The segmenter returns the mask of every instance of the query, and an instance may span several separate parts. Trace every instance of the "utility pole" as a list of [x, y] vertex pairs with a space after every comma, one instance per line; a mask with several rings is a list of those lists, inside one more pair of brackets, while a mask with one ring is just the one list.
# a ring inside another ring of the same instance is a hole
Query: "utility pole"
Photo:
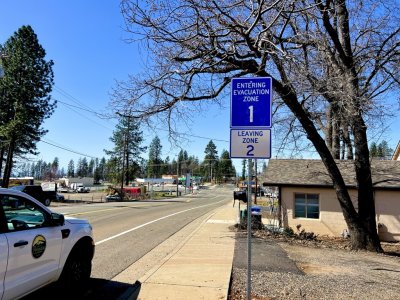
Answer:
[[176, 197], [180, 196], [179, 195], [179, 155], [177, 158], [177, 172], [176, 187]]
[[126, 134], [124, 134], [124, 142], [122, 152], [122, 162], [121, 179], [121, 197], [122, 195], [124, 183], [125, 164], [125, 156], [126, 140]]

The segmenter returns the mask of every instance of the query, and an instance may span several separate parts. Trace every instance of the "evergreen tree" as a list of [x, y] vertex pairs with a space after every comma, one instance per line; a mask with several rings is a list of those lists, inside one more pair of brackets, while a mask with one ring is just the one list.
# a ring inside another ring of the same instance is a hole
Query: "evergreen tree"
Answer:
[[377, 144], [374, 142], [372, 142], [370, 146], [370, 156], [373, 157], [378, 157], [378, 151]]
[[63, 167], [60, 169], [59, 176], [61, 178], [65, 177], [66, 173], [65, 172], [65, 168]]
[[[0, 50], [2, 54], [2, 66], [4, 71], [4, 75], [0, 81], [0, 90], [2, 90], [0, 97], [0, 163], [4, 160], [6, 154], [6, 162], [3, 174], [3, 187], [8, 187], [9, 180], [13, 165], [13, 159], [15, 154], [22, 155], [29, 153], [36, 154], [36, 144], [47, 131], [41, 127], [44, 120], [50, 117], [54, 110], [56, 103], [51, 101], [50, 94], [52, 90], [53, 80], [52, 61], [45, 61], [46, 52], [40, 44], [36, 35], [30, 26], [22, 26], [14, 35], [7, 40]], [[0, 164], [0, 172], [1, 174], [2, 163]]]
[[86, 157], [82, 157], [84, 158], [81, 161], [81, 171], [82, 177], [87, 177], [89, 172], [89, 167], [88, 162]]
[[244, 158], [242, 161], [242, 173], [241, 180], [245, 180], [246, 174], [246, 161]]
[[210, 141], [207, 145], [204, 152], [205, 153], [205, 157], [204, 159], [207, 164], [208, 164], [210, 172], [209, 175], [210, 180], [211, 182], [214, 176], [213, 173], [216, 161], [217, 161], [218, 157], [218, 151], [216, 150], [216, 146], [211, 139]]
[[105, 180], [106, 176], [106, 159], [103, 157], [100, 161], [98, 167], [100, 175], [100, 179], [102, 180]]
[[51, 177], [55, 178], [58, 177], [59, 169], [59, 161], [58, 157], [55, 157], [51, 165]]
[[169, 156], [167, 156], [164, 161], [164, 163], [162, 169], [162, 174], [166, 174], [171, 175], [172, 173], [172, 167], [170, 163], [170, 159]]
[[68, 164], [67, 171], [67, 176], [69, 177], [73, 177], [75, 176], [75, 172], [74, 161], [71, 159]]
[[225, 182], [232, 177], [235, 177], [236, 172], [235, 167], [234, 167], [228, 151], [227, 150], [223, 150], [220, 159], [218, 169], [218, 173], [221, 179]]
[[152, 141], [149, 147], [149, 157], [147, 169], [147, 177], [150, 178], [160, 178], [162, 173], [162, 166], [163, 162], [161, 157], [161, 153], [162, 147], [161, 142], [158, 136], [156, 136]]
[[393, 149], [390, 148], [387, 141], [385, 140], [382, 141], [382, 142], [377, 145], [375, 142], [372, 142], [370, 146], [370, 156], [374, 158], [385, 159], [390, 159], [393, 153]]
[[174, 157], [171, 163], [171, 174], [177, 174], [178, 178], [179, 176], [179, 171], [178, 162]]
[[184, 156], [184, 151], [181, 149], [178, 155], [177, 162], [175, 163], [179, 164], [177, 166], [178, 178], [181, 175], [183, 175], [182, 169], [182, 165], [185, 159]]
[[81, 177], [83, 176], [82, 173], [83, 175], [82, 164], [82, 158], [79, 158], [77, 163], [76, 174], [77, 177]]
[[141, 166], [142, 160], [140, 156], [147, 148], [140, 145], [143, 143], [143, 133], [140, 129], [140, 126], [138, 122], [128, 116], [121, 116], [110, 140], [114, 143], [114, 148], [111, 150], [104, 150], [107, 155], [109, 155], [113, 166], [116, 169], [112, 171], [108, 169], [109, 174], [114, 182], [121, 182], [123, 177], [127, 186], [129, 181], [134, 179], [139, 173], [142, 173]]

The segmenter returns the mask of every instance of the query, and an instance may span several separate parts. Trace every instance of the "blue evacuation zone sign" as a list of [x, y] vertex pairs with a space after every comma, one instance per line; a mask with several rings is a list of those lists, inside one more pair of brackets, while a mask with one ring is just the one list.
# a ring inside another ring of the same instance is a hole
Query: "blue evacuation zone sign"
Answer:
[[233, 78], [231, 82], [231, 127], [271, 127], [272, 86], [272, 79], [269, 77], [257, 77], [253, 78]]

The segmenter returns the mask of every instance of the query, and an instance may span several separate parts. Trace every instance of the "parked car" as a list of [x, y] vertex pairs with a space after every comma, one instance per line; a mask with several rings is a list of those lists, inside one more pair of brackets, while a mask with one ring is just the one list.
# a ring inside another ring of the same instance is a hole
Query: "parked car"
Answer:
[[64, 195], [57, 193], [56, 194], [56, 201], [61, 202], [65, 201], [65, 199]]
[[67, 187], [59, 187], [58, 190], [60, 193], [68, 193], [69, 192], [69, 188]]
[[42, 187], [39, 185], [20, 185], [18, 186], [14, 186], [9, 189], [11, 189], [20, 191], [25, 193], [31, 196], [45, 205], [48, 206], [50, 205], [51, 201], [56, 200], [56, 192], [54, 191], [43, 191]]
[[90, 188], [88, 187], [83, 186], [79, 186], [78, 188], [77, 186], [76, 192], [81, 193], [86, 193], [90, 192]]
[[91, 272], [92, 261], [94, 254], [94, 245], [92, 227], [86, 220], [65, 217], [61, 214], [55, 213], [31, 196], [15, 189], [6, 189], [0, 188], [0, 295], [2, 300], [19, 299], [44, 286], [57, 281], [64, 293], [79, 295], [83, 288], [88, 282]]
[[110, 202], [115, 201], [121, 201], [121, 197], [120, 196], [116, 194], [117, 195], [110, 195], [106, 196], [106, 201]]
[[71, 190], [75, 192], [81, 193], [85, 193], [90, 192], [90, 188], [83, 185], [85, 184], [82, 183], [72, 183], [70, 186]]

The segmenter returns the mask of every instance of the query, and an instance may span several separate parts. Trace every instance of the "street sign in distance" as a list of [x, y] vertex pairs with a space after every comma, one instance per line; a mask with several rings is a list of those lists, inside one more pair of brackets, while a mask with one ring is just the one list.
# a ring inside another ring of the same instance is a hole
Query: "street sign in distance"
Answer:
[[255, 128], [251, 129], [247, 128], [245, 129], [231, 129], [230, 148], [230, 158], [254, 158], [269, 159], [271, 156], [271, 129], [259, 129]]
[[272, 79], [269, 77], [256, 77], [254, 78], [233, 78], [231, 84], [231, 128], [238, 127], [271, 127], [272, 86]]

